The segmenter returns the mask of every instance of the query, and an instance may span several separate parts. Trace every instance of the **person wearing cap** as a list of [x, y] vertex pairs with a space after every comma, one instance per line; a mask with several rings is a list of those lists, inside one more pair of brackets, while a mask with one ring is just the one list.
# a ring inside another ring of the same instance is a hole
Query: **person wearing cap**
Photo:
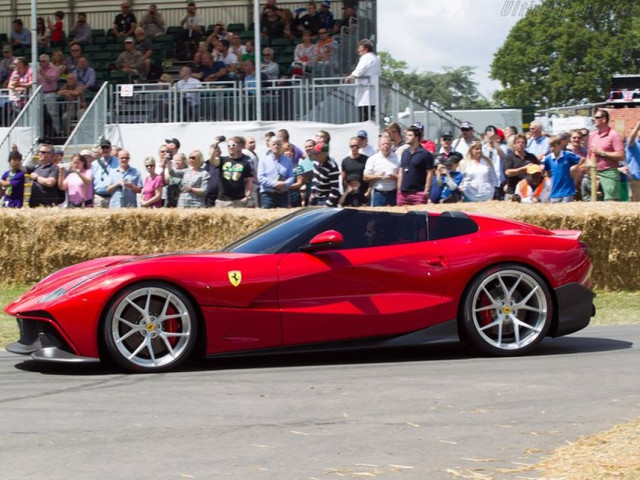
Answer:
[[140, 51], [136, 49], [135, 41], [133, 37], [127, 37], [124, 42], [124, 51], [120, 53], [115, 63], [115, 68], [130, 75], [130, 77], [134, 76], [138, 76], [142, 74], [144, 69], [144, 60], [143, 55]]
[[379, 138], [379, 151], [375, 154], [367, 159], [363, 175], [364, 180], [368, 182], [372, 191], [371, 202], [371, 206], [396, 206], [397, 183], [399, 167], [399, 161], [397, 156], [392, 150], [392, 142], [390, 136], [384, 135]]
[[283, 154], [283, 141], [277, 136], [273, 136], [269, 143], [269, 150], [266, 155], [258, 162], [257, 177], [260, 188], [261, 208], [267, 209], [276, 208], [290, 208], [289, 191], [295, 180], [292, 159]]
[[130, 4], [126, 1], [121, 4], [121, 13], [117, 14], [114, 20], [113, 26], [110, 34], [117, 39], [119, 37], [132, 37], [137, 24], [136, 16], [130, 12]]
[[141, 175], [139, 171], [130, 165], [130, 152], [122, 148], [117, 155], [119, 164], [116, 169], [111, 170], [109, 180], [109, 185], [106, 191], [111, 194], [109, 205], [109, 209], [115, 209], [131, 207], [137, 207], [137, 196], [142, 190], [143, 185]]
[[74, 208], [93, 207], [94, 194], [93, 193], [93, 178], [90, 163], [93, 156], [91, 150], [83, 150], [78, 154], [73, 155], [68, 169], [59, 168], [58, 186], [59, 190], [66, 191], [67, 207]]
[[7, 85], [12, 72], [13, 72], [15, 59], [12, 49], [10, 45], [4, 45], [2, 49], [2, 59], [0, 62], [0, 88], [6, 88]]
[[374, 43], [366, 38], [358, 42], [357, 52], [360, 58], [356, 67], [345, 80], [349, 83], [354, 78], [356, 83], [355, 100], [359, 115], [359, 121], [362, 122], [375, 119], [375, 110], [378, 103], [376, 86], [382, 71], [380, 59], [374, 52]]
[[153, 3], [149, 5], [148, 10], [142, 17], [138, 25], [143, 28], [147, 36], [153, 37], [163, 35], [165, 31], [165, 22], [162, 15], [158, 10], [156, 4]]
[[254, 173], [251, 164], [250, 158], [242, 153], [242, 145], [241, 140], [237, 137], [231, 137], [227, 141], [228, 156], [218, 157], [213, 157], [209, 160], [213, 166], [219, 169], [220, 177], [218, 196], [215, 202], [215, 207], [225, 208], [232, 207], [248, 207], [250, 202], [253, 188]]
[[444, 130], [440, 138], [440, 148], [438, 153], [435, 159], [436, 164], [445, 162], [443, 161], [451, 157], [455, 158], [456, 165], [462, 160], [463, 156], [457, 152], [454, 151], [452, 147], [453, 138], [453, 134], [451, 130]]
[[316, 14], [317, 20], [317, 24], [319, 29], [321, 28], [329, 30], [333, 30], [334, 24], [334, 16], [330, 8], [330, 1], [326, 0], [321, 2], [320, 6], [320, 10]]
[[440, 163], [437, 164], [436, 171], [433, 178], [430, 198], [432, 203], [453, 203], [462, 201], [462, 194], [459, 187], [463, 179], [463, 174], [457, 171], [458, 162], [457, 157], [458, 154], [454, 154], [442, 159]]
[[53, 163], [54, 151], [53, 147], [48, 144], [41, 144], [38, 153], [39, 163], [25, 168], [26, 173], [30, 174], [32, 181], [31, 193], [28, 205], [32, 208], [40, 206], [53, 206], [60, 203], [59, 191], [57, 185], [59, 173], [59, 167]]
[[524, 178], [517, 183], [515, 193], [510, 200], [527, 204], [535, 203], [548, 203], [551, 191], [551, 182], [549, 178], [543, 176], [543, 170], [541, 165], [533, 163], [529, 163], [526, 168], [526, 174]]
[[358, 139], [359, 150], [358, 148], [359, 153], [368, 157], [372, 156], [376, 152], [374, 147], [368, 143], [368, 135], [366, 130], [361, 130], [357, 132], [356, 138]]
[[452, 146], [453, 150], [459, 153], [464, 157], [465, 157], [471, 145], [476, 141], [474, 132], [474, 128], [472, 123], [468, 121], [463, 121], [460, 125], [461, 135], [453, 142]]
[[505, 200], [510, 200], [511, 195], [513, 195], [518, 182], [523, 179], [526, 173], [526, 166], [530, 163], [540, 163], [536, 157], [525, 149], [527, 140], [525, 134], [517, 134], [514, 139], [512, 152], [505, 158], [505, 175], [506, 179], [505, 192]]
[[564, 203], [574, 201], [576, 192], [575, 183], [570, 173], [576, 168], [580, 168], [587, 159], [577, 155], [562, 148], [563, 141], [559, 137], [555, 136], [548, 141], [552, 152], [543, 159], [544, 170], [550, 172], [551, 180], [551, 190], [550, 199], [551, 203]]
[[409, 147], [404, 150], [400, 159], [400, 165], [397, 183], [397, 206], [424, 204], [430, 202], [430, 193], [435, 165], [433, 155], [421, 146], [422, 132], [417, 126], [410, 126], [405, 133], [405, 139]]
[[339, 185], [340, 171], [335, 161], [329, 155], [329, 145], [323, 142], [320, 142], [315, 145], [313, 150], [314, 160], [314, 172], [311, 189], [310, 205], [336, 207], [340, 196], [339, 189]]
[[101, 153], [96, 159], [92, 161], [91, 165], [93, 180], [94, 202], [94, 207], [104, 208], [108, 208], [111, 195], [107, 188], [110, 184], [110, 177], [111, 171], [118, 168], [118, 161], [116, 157], [112, 155], [112, 145], [109, 140], [103, 139], [99, 145]]

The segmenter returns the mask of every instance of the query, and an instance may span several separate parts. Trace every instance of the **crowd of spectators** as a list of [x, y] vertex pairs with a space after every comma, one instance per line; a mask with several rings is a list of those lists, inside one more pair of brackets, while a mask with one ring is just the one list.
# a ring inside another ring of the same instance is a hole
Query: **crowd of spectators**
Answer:
[[[599, 196], [606, 201], [640, 201], [640, 121], [636, 124], [625, 142], [608, 124], [608, 111], [601, 109], [595, 113], [596, 128], [591, 132], [578, 129], [555, 136], [546, 136], [535, 121], [528, 135], [521, 134], [516, 127], [499, 128], [489, 125], [479, 137], [470, 122], [463, 122], [457, 139], [450, 131], [443, 131], [438, 145], [423, 138], [424, 126], [418, 122], [402, 131], [398, 124], [391, 124], [379, 135], [376, 148], [371, 145], [364, 130], [356, 132], [347, 145], [332, 148], [330, 132], [322, 130], [297, 147], [286, 129], [266, 132], [262, 149], [255, 138], [238, 135], [230, 138], [216, 137], [205, 155], [201, 150], [181, 151], [181, 142], [176, 138], [168, 138], [159, 146], [157, 156], [149, 155], [144, 160], [145, 173], [130, 165], [130, 153], [104, 140], [92, 150], [85, 150], [73, 156], [69, 165], [62, 163], [62, 152], [46, 144], [38, 149], [38, 163], [23, 167], [21, 154], [14, 148], [9, 157], [10, 169], [2, 174], [3, 207], [22, 207], [26, 181], [31, 181], [30, 207], [45, 206], [121, 208], [126, 207], [155, 208], [241, 207], [286, 208], [310, 205], [325, 206], [384, 206], [500, 200], [527, 203], [560, 203], [591, 199], [589, 164], [596, 164]], [[346, 148], [350, 153], [338, 162], [330, 152]]]
[[[144, 14], [137, 18], [128, 2], [123, 2], [111, 28], [96, 37], [85, 12], [79, 12], [66, 29], [65, 23], [68, 19], [63, 11], [56, 11], [52, 17], [38, 17], [37, 22], [37, 39], [39, 52], [48, 56], [51, 64], [59, 69], [57, 89], [63, 87], [67, 74], [74, 74], [82, 89], [79, 96], [71, 100], [62, 95], [57, 96], [62, 105], [55, 106], [49, 101], [45, 121], [49, 138], [70, 133], [63, 129], [72, 123], [60, 117], [75, 119], [102, 81], [111, 79], [124, 83], [161, 82], [164, 61], [167, 56], [187, 62], [193, 78], [201, 82], [240, 81], [255, 85], [256, 50], [252, 35], [240, 37], [244, 30], [222, 24], [207, 25], [205, 17], [199, 13], [195, 2], [189, 2], [179, 25], [167, 25], [156, 4], [150, 4]], [[264, 47], [260, 53], [262, 77], [269, 80], [333, 73], [331, 61], [334, 34], [347, 30], [357, 23], [356, 2], [344, 2], [344, 19], [335, 21], [328, 1], [312, 2], [294, 11], [278, 6], [274, 0], [270, 0], [262, 7], [260, 33]], [[0, 63], [0, 88], [9, 88], [11, 99], [3, 107], [0, 123], [9, 124], [25, 103], [31, 89], [31, 70], [38, 67], [29, 64], [31, 33], [20, 18], [16, 18], [8, 35], [8, 43], [2, 45], [2, 59]], [[18, 60], [27, 67], [27, 76], [14, 74]], [[47, 87], [47, 94], [55, 93], [52, 82]], [[181, 73], [179, 78], [171, 78], [171, 83], [185, 79]], [[117, 52], [108, 45], [121, 46]]]

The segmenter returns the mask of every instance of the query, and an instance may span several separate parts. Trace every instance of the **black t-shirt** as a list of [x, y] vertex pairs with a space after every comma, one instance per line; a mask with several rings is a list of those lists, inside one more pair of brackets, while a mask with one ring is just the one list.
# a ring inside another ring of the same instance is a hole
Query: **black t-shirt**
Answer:
[[46, 187], [38, 182], [33, 182], [31, 189], [31, 194], [29, 202], [30, 207], [55, 205], [62, 203], [60, 199], [59, 190], [57, 186], [57, 181], [59, 174], [59, 167], [52, 164], [45, 166], [31, 167], [27, 169], [28, 173], [36, 172], [37, 175], [44, 178], [56, 178], [56, 184], [51, 187]]
[[402, 180], [400, 190], [404, 192], [421, 192], [425, 190], [425, 186], [427, 171], [434, 169], [434, 158], [432, 154], [421, 146], [418, 146], [412, 154], [410, 148], [405, 149], [402, 155], [401, 161], [402, 175]]
[[[506, 156], [504, 165], [505, 171], [511, 169], [522, 167], [530, 163], [540, 164], [536, 156], [530, 153], [525, 151], [524, 159], [520, 157], [513, 152]], [[507, 182], [507, 194], [515, 194], [515, 189], [519, 181], [525, 177], [525, 173], [521, 173], [518, 175], [510, 177], [505, 175]]]
[[133, 23], [137, 23], [135, 15], [131, 13], [125, 15], [121, 13], [116, 16], [114, 22], [116, 26], [118, 32], [123, 33], [129, 31]]
[[245, 179], [254, 176], [251, 166], [249, 156], [243, 155], [237, 159], [227, 157], [222, 157], [219, 165], [220, 175], [220, 180], [218, 198], [223, 201], [238, 200], [245, 198]]
[[368, 183], [364, 181], [363, 174], [366, 163], [368, 156], [361, 154], [355, 160], [349, 156], [345, 157], [342, 161], [341, 167], [341, 171], [345, 173], [345, 179], [351, 175], [358, 175], [361, 183], [360, 190], [363, 194], [367, 191], [368, 187]]

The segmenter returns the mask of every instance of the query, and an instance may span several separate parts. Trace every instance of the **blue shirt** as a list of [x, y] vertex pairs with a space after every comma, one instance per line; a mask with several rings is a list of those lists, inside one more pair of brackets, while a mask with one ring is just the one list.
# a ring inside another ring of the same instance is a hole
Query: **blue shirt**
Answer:
[[110, 194], [106, 191], [106, 187], [110, 185], [111, 183], [109, 179], [111, 171], [119, 167], [119, 163], [115, 156], [111, 156], [107, 164], [102, 156], [91, 163], [91, 167], [93, 176], [93, 183], [94, 191], [97, 195], [104, 196], [109, 196]]
[[[137, 194], [129, 188], [125, 188], [118, 186], [113, 192], [109, 204], [109, 208], [137, 207]], [[129, 182], [141, 188], [143, 186], [141, 176], [137, 169], [130, 167], [125, 171], [124, 171], [119, 167], [110, 171], [109, 182], [110, 185], [120, 182], [122, 180]]]
[[258, 165], [258, 180], [260, 187], [260, 192], [276, 192], [275, 186], [278, 181], [284, 181], [286, 186], [286, 191], [294, 182], [293, 166], [291, 160], [282, 154], [277, 160], [272, 152], [268, 152], [266, 156]]
[[544, 160], [544, 169], [551, 172], [551, 177], [552, 185], [550, 198], [561, 198], [575, 195], [575, 185], [569, 171], [573, 165], [577, 165], [580, 161], [580, 157], [568, 151], [564, 150], [557, 159], [551, 154], [547, 155]]
[[625, 151], [626, 158], [628, 166], [630, 171], [631, 177], [635, 180], [640, 180], [640, 146], [637, 140], [631, 144], [626, 146]]
[[538, 138], [530, 138], [526, 146], [526, 151], [538, 157], [542, 154], [546, 155], [550, 154], [550, 148], [547, 136], [541, 136]]

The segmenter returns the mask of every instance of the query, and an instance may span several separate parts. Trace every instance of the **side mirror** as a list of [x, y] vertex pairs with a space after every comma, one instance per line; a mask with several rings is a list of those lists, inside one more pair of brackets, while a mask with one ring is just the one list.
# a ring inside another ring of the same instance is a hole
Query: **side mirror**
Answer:
[[328, 230], [318, 234], [311, 239], [308, 245], [301, 247], [300, 250], [307, 253], [311, 253], [315, 252], [335, 249], [339, 249], [343, 244], [343, 237], [341, 233], [334, 230]]

